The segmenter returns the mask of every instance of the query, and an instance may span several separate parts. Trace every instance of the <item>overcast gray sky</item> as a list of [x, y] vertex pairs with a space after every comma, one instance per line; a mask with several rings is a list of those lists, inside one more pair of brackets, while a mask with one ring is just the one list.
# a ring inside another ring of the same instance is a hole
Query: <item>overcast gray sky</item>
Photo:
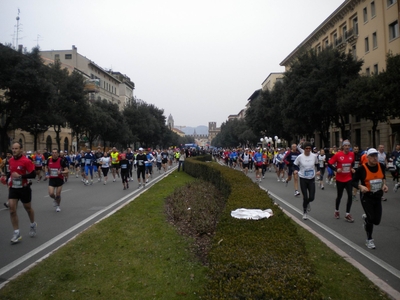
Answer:
[[204, 0], [199, 1], [181, 0], [116, 0], [112, 1], [66, 0], [0, 0], [0, 43], [13, 43], [16, 27], [16, 17], [20, 8], [20, 22], [19, 43], [30, 49], [39, 44], [41, 50], [64, 50], [76, 45], [79, 53], [106, 69], [113, 69], [129, 76], [136, 86], [135, 93], [136, 97], [163, 109], [166, 117], [172, 114], [176, 125], [189, 126], [208, 125], [208, 121], [216, 121], [218, 126], [227, 120], [228, 115], [237, 114], [246, 104], [249, 97], [261, 84], [270, 73], [285, 71], [279, 64], [292, 51], [344, 1], [342, 0]]

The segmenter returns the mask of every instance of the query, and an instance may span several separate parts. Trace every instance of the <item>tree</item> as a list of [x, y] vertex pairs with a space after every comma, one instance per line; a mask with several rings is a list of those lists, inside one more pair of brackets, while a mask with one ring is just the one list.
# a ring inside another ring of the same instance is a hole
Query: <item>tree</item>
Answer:
[[338, 107], [351, 107], [352, 115], [372, 121], [372, 139], [373, 147], [376, 147], [376, 130], [379, 122], [387, 121], [387, 119], [390, 114], [389, 106], [385, 102], [384, 94], [382, 89], [383, 83], [383, 77], [380, 73], [379, 75], [367, 76], [362, 76], [348, 84], [346, 88], [342, 91], [342, 95], [338, 101]]
[[298, 58], [285, 73], [284, 79], [284, 94], [282, 104], [282, 117], [285, 130], [300, 135], [314, 135], [315, 131], [319, 131], [323, 140], [325, 145], [329, 144], [329, 128], [333, 122], [341, 128], [342, 137], [346, 139], [345, 125], [345, 121], [347, 113], [340, 113], [337, 106], [338, 93], [342, 89], [352, 80], [357, 78], [363, 62], [354, 60], [350, 54], [342, 53], [335, 49], [327, 49], [319, 53], [313, 50], [305, 53]]
[[[55, 92], [47, 76], [47, 69], [43, 64], [38, 48], [33, 48], [31, 52], [24, 55], [2, 46], [0, 48], [0, 62], [4, 67], [4, 72], [0, 79], [0, 88], [5, 90], [2, 101], [0, 101], [0, 107], [3, 117], [3, 124], [1, 130], [2, 142], [7, 136], [7, 130], [20, 128], [33, 134], [35, 143], [34, 147], [36, 147], [37, 136], [46, 129], [47, 123], [45, 112], [46, 112], [48, 102], [52, 97]], [[8, 62], [4, 61], [11, 60]]]

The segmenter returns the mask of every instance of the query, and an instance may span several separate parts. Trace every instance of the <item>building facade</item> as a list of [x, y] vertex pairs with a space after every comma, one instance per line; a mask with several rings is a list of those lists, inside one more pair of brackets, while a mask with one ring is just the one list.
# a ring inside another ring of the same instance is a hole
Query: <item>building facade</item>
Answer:
[[[400, 53], [399, 17], [400, 11], [398, 0], [346, 0], [294, 50], [279, 64], [288, 70], [297, 56], [307, 50], [314, 49], [319, 52], [329, 47], [333, 47], [346, 53], [350, 53], [357, 59], [362, 59], [364, 62], [361, 73], [366, 75], [378, 73], [386, 69], [386, 59], [388, 52], [395, 55]], [[351, 136], [352, 143], [364, 148], [372, 145], [372, 122], [350, 116], [347, 126]], [[392, 149], [396, 143], [400, 143], [399, 131], [400, 133], [400, 120], [394, 119], [384, 123], [379, 123], [376, 134], [376, 143], [384, 145], [387, 150]], [[339, 128], [331, 127], [330, 145], [339, 145], [341, 138]], [[317, 134], [315, 141], [316, 146], [323, 146]]]

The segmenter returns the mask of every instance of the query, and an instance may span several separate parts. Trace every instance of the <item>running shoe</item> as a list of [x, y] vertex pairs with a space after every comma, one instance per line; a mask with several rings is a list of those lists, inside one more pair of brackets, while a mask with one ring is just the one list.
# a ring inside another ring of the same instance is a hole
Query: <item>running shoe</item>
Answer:
[[322, 184], [321, 189], [322, 190], [324, 190], [324, 186]]
[[366, 240], [366, 245], [368, 249], [374, 249], [376, 248], [374, 242], [374, 240], [372, 239], [368, 240]]
[[356, 201], [357, 200], [356, 195], [352, 195], [352, 201]]
[[380, 199], [383, 201], [387, 201], [387, 198], [383, 197]]
[[335, 211], [334, 216], [337, 220], [338, 219], [340, 218], [340, 214], [339, 211]]
[[308, 218], [307, 213], [304, 213], [303, 216], [303, 220], [307, 220]]
[[277, 182], [280, 182], [280, 180], [281, 179], [277, 178]]
[[11, 243], [14, 244], [19, 242], [22, 238], [20, 234], [21, 233], [15, 233], [14, 231], [13, 237], [11, 239]]
[[295, 190], [294, 196], [299, 196], [300, 194], [301, 193], [297, 190]]
[[8, 203], [6, 202], [4, 203], [3, 203], [6, 208], [8, 209], [9, 207]]
[[138, 188], [142, 187], [141, 186], [141, 183], [139, 183]]
[[98, 182], [102, 181], [101, 180], [101, 178], [98, 178]]
[[397, 184], [395, 184], [393, 191], [396, 192], [397, 192], [399, 184], [398, 182]]
[[32, 237], [36, 236], [36, 232], [37, 224], [38, 223], [34, 222], [33, 225], [30, 226], [29, 236]]
[[350, 214], [346, 214], [345, 219], [347, 222], [352, 223], [354, 222], [354, 220]]
[[61, 212], [60, 206], [57, 206], [56, 211], [57, 212]]

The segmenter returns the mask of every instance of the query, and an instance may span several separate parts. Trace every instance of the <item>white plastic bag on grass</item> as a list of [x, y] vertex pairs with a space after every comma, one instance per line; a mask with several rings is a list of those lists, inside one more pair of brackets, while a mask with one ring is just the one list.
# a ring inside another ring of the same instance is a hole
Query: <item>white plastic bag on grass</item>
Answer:
[[272, 216], [273, 216], [273, 211], [270, 209], [263, 210], [259, 209], [249, 209], [241, 208], [235, 210], [231, 212], [231, 216], [235, 218], [241, 219], [245, 219], [258, 220], [264, 218], [268, 218]]

